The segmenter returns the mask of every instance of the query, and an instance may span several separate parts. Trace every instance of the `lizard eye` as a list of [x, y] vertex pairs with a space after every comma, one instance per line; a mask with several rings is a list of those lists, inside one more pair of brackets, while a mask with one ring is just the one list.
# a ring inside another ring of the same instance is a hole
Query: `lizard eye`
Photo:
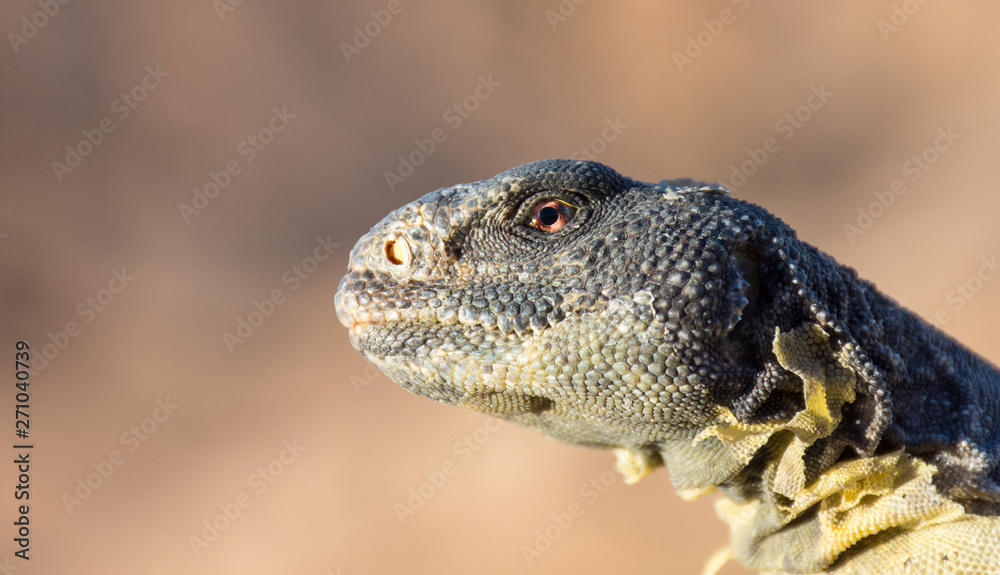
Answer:
[[532, 207], [532, 216], [530, 224], [533, 227], [542, 231], [551, 233], [559, 230], [567, 224], [573, 217], [577, 209], [564, 202], [552, 199], [540, 201]]

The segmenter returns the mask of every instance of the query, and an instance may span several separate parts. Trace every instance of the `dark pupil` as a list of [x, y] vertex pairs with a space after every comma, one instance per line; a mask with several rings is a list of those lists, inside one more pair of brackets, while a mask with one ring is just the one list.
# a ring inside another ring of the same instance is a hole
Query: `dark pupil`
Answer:
[[539, 221], [544, 225], [549, 226], [554, 225], [559, 220], [560, 214], [559, 210], [555, 207], [551, 206], [545, 206], [539, 210], [538, 217]]

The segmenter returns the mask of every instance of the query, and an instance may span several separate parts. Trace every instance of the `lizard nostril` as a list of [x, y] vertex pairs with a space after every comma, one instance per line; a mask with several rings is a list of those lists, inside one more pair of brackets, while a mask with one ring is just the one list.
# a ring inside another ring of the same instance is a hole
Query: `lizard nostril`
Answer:
[[384, 251], [386, 259], [394, 266], [408, 266], [412, 258], [412, 254], [408, 243], [403, 237], [397, 237], [386, 241], [384, 245]]

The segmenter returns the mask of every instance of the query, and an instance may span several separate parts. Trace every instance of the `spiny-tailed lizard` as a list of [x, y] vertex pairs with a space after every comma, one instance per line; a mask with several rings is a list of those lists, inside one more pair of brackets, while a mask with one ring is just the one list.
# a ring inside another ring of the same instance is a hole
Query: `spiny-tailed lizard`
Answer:
[[663, 464], [685, 498], [720, 490], [717, 512], [732, 530], [729, 553], [748, 568], [764, 573], [1000, 573], [1000, 371], [886, 296], [852, 270], [796, 237], [795, 231], [761, 207], [730, 197], [725, 188], [686, 179], [643, 184], [594, 162], [548, 160], [527, 164], [483, 181], [437, 190], [389, 214], [355, 245], [335, 299], [338, 317], [349, 329], [351, 343], [390, 378], [416, 394], [522, 424], [565, 442], [617, 450], [619, 470], [632, 482]]

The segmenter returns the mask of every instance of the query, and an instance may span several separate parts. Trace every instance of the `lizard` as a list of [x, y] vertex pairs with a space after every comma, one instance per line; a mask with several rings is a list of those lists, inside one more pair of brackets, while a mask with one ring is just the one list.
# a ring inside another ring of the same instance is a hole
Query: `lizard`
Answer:
[[724, 186], [687, 179], [642, 183], [594, 161], [541, 160], [508, 170], [488, 180], [438, 189], [390, 213], [356, 243], [335, 296], [336, 311], [354, 347], [398, 385], [418, 395], [512, 421], [567, 443], [615, 450], [619, 471], [632, 483], [662, 465], [682, 497], [690, 499], [717, 491], [716, 512], [730, 529], [730, 545], [705, 568], [711, 572], [731, 557], [758, 573], [1000, 573], [1000, 370], [887, 296], [852, 270], [799, 238], [792, 228], [760, 206], [732, 197]]

